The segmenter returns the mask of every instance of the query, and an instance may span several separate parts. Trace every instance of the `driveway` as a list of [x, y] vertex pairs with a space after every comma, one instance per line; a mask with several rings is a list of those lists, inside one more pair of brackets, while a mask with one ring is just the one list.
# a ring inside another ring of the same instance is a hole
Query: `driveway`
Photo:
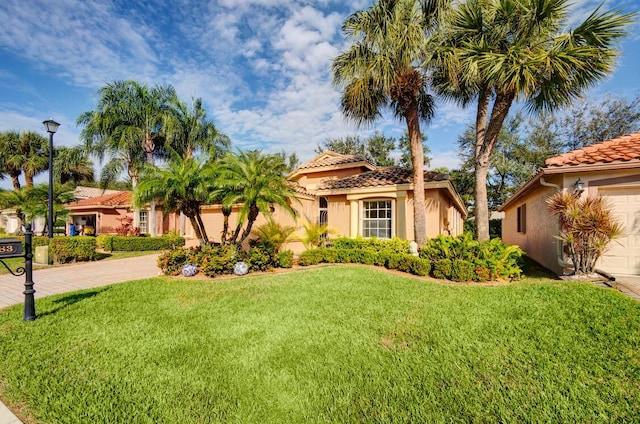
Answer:
[[[50, 295], [114, 284], [115, 283], [158, 276], [160, 271], [156, 264], [158, 254], [148, 255], [121, 259], [105, 260], [34, 270], [33, 275], [35, 298], [45, 297]], [[0, 308], [24, 302], [24, 276], [16, 277], [10, 274], [2, 274], [0, 278]]]

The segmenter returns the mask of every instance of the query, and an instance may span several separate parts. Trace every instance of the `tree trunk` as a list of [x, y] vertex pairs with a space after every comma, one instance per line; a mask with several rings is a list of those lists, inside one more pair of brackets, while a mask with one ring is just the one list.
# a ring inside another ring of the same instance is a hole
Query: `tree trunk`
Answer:
[[257, 205], [253, 204], [252, 204], [250, 208], [250, 211], [248, 215], [248, 224], [239, 241], [238, 244], [242, 244], [243, 241], [248, 237], [251, 232], [252, 227], [258, 216], [259, 212]]
[[33, 187], [33, 176], [25, 172], [25, 186], [28, 187]]
[[195, 216], [188, 214], [184, 213], [186, 214], [194, 230], [196, 238], [199, 240], [200, 247], [205, 245], [205, 243], [203, 243], [202, 235], [200, 230], [200, 226], [199, 226]]
[[19, 177], [20, 173], [11, 173], [10, 176], [12, 182], [13, 190], [15, 191], [19, 191], [21, 187], [20, 180], [19, 182]]
[[201, 241], [201, 245], [205, 245], [209, 243], [207, 232], [201, 217], [200, 211], [198, 209], [195, 214], [196, 219], [198, 223], [201, 236], [200, 243]]
[[486, 120], [489, 102], [490, 88], [486, 87], [479, 94], [476, 122], [475, 176], [475, 217], [478, 241], [484, 241], [489, 239], [489, 219], [488, 200], [486, 182], [492, 154], [500, 131], [514, 98], [513, 93], [497, 93], [496, 99], [493, 105], [489, 121]]
[[414, 239], [418, 246], [422, 246], [426, 244], [426, 215], [425, 204], [424, 181], [424, 153], [418, 115], [417, 102], [414, 102], [411, 106], [406, 108], [405, 116], [410, 144], [411, 157], [413, 172], [413, 188], [414, 235]]
[[224, 218], [223, 223], [223, 229], [221, 237], [221, 242], [223, 245], [227, 243], [227, 238], [229, 227], [229, 218], [231, 214], [233, 208], [229, 207], [228, 208], [223, 206], [222, 208], [223, 218]]

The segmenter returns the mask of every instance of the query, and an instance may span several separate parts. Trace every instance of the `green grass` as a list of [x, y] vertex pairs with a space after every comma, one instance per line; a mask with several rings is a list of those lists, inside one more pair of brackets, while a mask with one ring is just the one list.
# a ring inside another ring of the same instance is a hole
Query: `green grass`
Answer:
[[37, 422], [199, 423], [203, 422], [274, 423], [336, 422], [638, 422], [640, 418], [640, 304], [616, 292], [588, 284], [540, 280], [493, 287], [444, 285], [359, 267], [338, 266], [228, 280], [195, 280], [158, 278], [37, 300], [38, 320], [23, 324], [21, 305], [0, 311], [0, 379], [3, 399], [13, 408]]

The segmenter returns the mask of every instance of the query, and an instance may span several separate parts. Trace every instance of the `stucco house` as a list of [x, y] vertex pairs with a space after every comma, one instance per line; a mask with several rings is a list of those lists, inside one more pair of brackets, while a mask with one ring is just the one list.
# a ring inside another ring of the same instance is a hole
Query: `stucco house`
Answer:
[[[413, 187], [411, 170], [399, 167], [376, 167], [362, 157], [326, 151], [300, 166], [287, 177], [296, 184], [297, 199], [291, 203], [298, 213], [299, 219], [314, 223], [327, 224], [338, 232], [335, 236], [388, 238], [397, 237], [410, 240], [414, 239], [413, 220]], [[434, 237], [440, 234], [458, 235], [462, 233], [466, 210], [463, 202], [446, 174], [425, 172], [425, 191], [427, 218], [427, 237]], [[223, 218], [219, 204], [203, 207], [203, 221], [211, 238], [218, 239], [223, 226]], [[302, 227], [299, 223], [277, 207], [273, 218], [282, 225]], [[297, 253], [303, 250], [301, 242], [292, 242], [287, 247]], [[266, 222], [261, 214], [255, 226]], [[236, 211], [231, 215], [231, 226], [235, 221]]]
[[[69, 211], [67, 227], [67, 234], [71, 234], [69, 229], [72, 222], [78, 234], [82, 227], [96, 235], [103, 234], [114, 234], [116, 228], [122, 225], [122, 219], [126, 217], [132, 217], [133, 211], [131, 204], [132, 193], [128, 191], [105, 190], [82, 187], [78, 187], [76, 196], [80, 199], [65, 205]], [[180, 229], [179, 218], [174, 214], [163, 215], [162, 209], [158, 208], [156, 212], [156, 235], [162, 235], [171, 230], [176, 230]], [[140, 212], [140, 228], [142, 233], [150, 233], [149, 222], [149, 215], [151, 211], [143, 208]]]
[[505, 212], [501, 237], [507, 243], [519, 245], [531, 258], [558, 274], [570, 271], [570, 265], [564, 256], [562, 243], [555, 238], [559, 228], [557, 218], [551, 216], [546, 209], [546, 199], [557, 191], [569, 191], [581, 196], [600, 195], [605, 198], [624, 227], [624, 235], [610, 244], [609, 249], [595, 267], [614, 275], [640, 275], [640, 132], [602, 142], [547, 159], [543, 168], [498, 209]]

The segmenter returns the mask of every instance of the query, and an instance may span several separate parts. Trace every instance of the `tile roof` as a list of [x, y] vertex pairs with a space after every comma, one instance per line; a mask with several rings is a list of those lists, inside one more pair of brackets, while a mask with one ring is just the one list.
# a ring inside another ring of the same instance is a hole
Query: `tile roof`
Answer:
[[316, 195], [308, 191], [307, 190], [306, 188], [300, 185], [296, 184], [293, 185], [293, 190], [295, 193], [311, 197], [316, 197]]
[[104, 190], [100, 188], [92, 187], [77, 186], [74, 190], [74, 196], [79, 199], [82, 199], [98, 197], [108, 194], [111, 194], [119, 192], [118, 190], [110, 190], [106, 189]]
[[331, 151], [325, 151], [320, 155], [313, 159], [301, 165], [296, 169], [308, 169], [329, 166], [361, 162], [368, 162], [365, 158], [360, 156], [354, 155], [345, 155], [341, 154]]
[[547, 159], [545, 162], [546, 167], [577, 166], [581, 165], [600, 164], [604, 164], [635, 161], [640, 161], [640, 132], [637, 132], [619, 137], [606, 141], [598, 143], [557, 156]]
[[[400, 167], [387, 167], [339, 179], [326, 181], [316, 188], [319, 190], [329, 190], [353, 188], [393, 185], [409, 183], [413, 183], [412, 173], [411, 169]], [[450, 180], [448, 174], [426, 171], [424, 174], [425, 182]]]
[[69, 203], [68, 206], [71, 207], [75, 207], [102, 206], [129, 206], [131, 203], [131, 191], [116, 191], [116, 192], [97, 197], [85, 199], [82, 199], [78, 201]]

